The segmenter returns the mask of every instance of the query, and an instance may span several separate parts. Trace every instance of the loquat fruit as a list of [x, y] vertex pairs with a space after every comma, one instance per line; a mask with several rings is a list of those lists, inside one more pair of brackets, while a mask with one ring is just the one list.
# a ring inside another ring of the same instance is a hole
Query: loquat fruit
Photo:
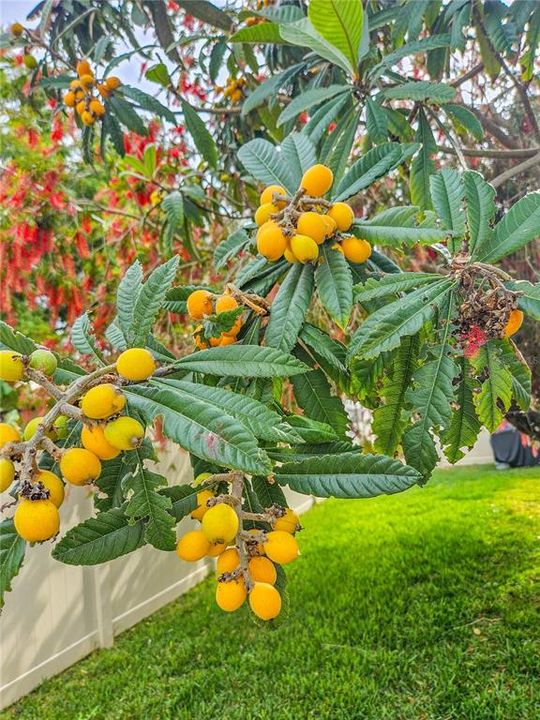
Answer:
[[13, 518], [14, 522], [15, 528], [20, 537], [29, 542], [43, 542], [53, 537], [59, 532], [60, 520], [58, 509], [52, 501], [48, 499], [31, 500], [27, 499], [23, 499], [18, 504]]
[[8, 350], [0, 350], [0, 380], [10, 383], [18, 381], [22, 379], [24, 375], [24, 366], [21, 354]]
[[[286, 192], [284, 188], [278, 185], [270, 185], [264, 189], [260, 196], [260, 204], [261, 206], [269, 203], [273, 203], [278, 209], [285, 207], [286, 203]], [[278, 200], [280, 199], [273, 197], [277, 194], [283, 196], [283, 200]]]
[[327, 236], [327, 224], [324, 219], [324, 216], [312, 211], [301, 213], [297, 223], [297, 228], [298, 234], [307, 236], [313, 239], [319, 245], [323, 243]]
[[239, 522], [237, 514], [231, 506], [225, 503], [220, 503], [208, 509], [202, 519], [202, 530], [210, 543], [228, 543], [232, 542], [238, 532]]
[[270, 559], [279, 564], [286, 564], [295, 560], [299, 553], [298, 545], [294, 536], [288, 532], [281, 530], [275, 530], [267, 533], [267, 540], [264, 545], [265, 553]]
[[200, 289], [192, 292], [187, 299], [187, 312], [192, 319], [203, 319], [205, 315], [209, 315], [212, 314], [212, 293], [204, 289]]
[[318, 245], [312, 238], [301, 234], [295, 234], [290, 241], [290, 247], [292, 252], [299, 262], [306, 263], [317, 259], [319, 254]]
[[81, 442], [84, 448], [95, 454], [99, 458], [103, 460], [109, 460], [118, 456], [121, 450], [111, 445], [105, 438], [104, 429], [101, 425], [91, 426], [83, 425], [81, 432]]
[[39, 470], [34, 479], [36, 483], [39, 482], [49, 491], [49, 495], [48, 499], [58, 508], [63, 504], [65, 493], [64, 486], [60, 478], [53, 472], [46, 470]]
[[6, 490], [10, 487], [14, 480], [15, 474], [15, 468], [14, 463], [10, 460], [6, 458], [0, 458], [0, 492], [4, 492]]
[[277, 580], [277, 571], [273, 562], [265, 556], [253, 556], [248, 563], [248, 569], [250, 576], [254, 582], [262, 582], [274, 585]]
[[76, 112], [80, 115], [82, 115], [82, 113], [86, 111], [86, 101], [82, 100], [81, 100], [76, 104], [75, 108]]
[[156, 363], [152, 354], [147, 350], [143, 348], [131, 348], [121, 353], [116, 362], [116, 369], [119, 375], [125, 379], [135, 382], [139, 382], [147, 379], [156, 371]]
[[218, 557], [216, 569], [218, 575], [225, 573], [229, 573], [235, 570], [238, 566], [240, 562], [240, 556], [236, 547], [229, 547]]
[[56, 356], [51, 351], [44, 349], [37, 349], [30, 354], [29, 361], [29, 367], [42, 372], [48, 376], [52, 376], [56, 370], [58, 365]]
[[235, 309], [238, 307], [238, 303], [235, 298], [227, 294], [225, 294], [218, 297], [215, 304], [215, 312], [218, 313], [230, 311]]
[[10, 30], [13, 36], [18, 37], [22, 35], [24, 31], [24, 27], [21, 23], [15, 22], [10, 26]]
[[243, 578], [236, 578], [229, 581], [217, 583], [216, 594], [216, 603], [221, 609], [227, 612], [234, 612], [242, 606], [246, 599], [247, 595]]
[[328, 216], [335, 221], [338, 229], [343, 232], [349, 230], [354, 220], [354, 213], [351, 207], [347, 203], [341, 202], [335, 202], [328, 211]]
[[347, 236], [342, 239], [341, 243], [341, 247], [347, 260], [354, 263], [359, 264], [363, 263], [370, 257], [372, 250], [370, 243], [365, 240], [357, 238], [353, 236]]
[[43, 420], [43, 416], [36, 416], [29, 421], [26, 425], [23, 431], [23, 440], [26, 441], [30, 440], [35, 434], [39, 426]]
[[73, 485], [80, 486], [91, 483], [97, 479], [101, 473], [101, 463], [98, 457], [92, 452], [84, 448], [70, 448], [63, 453], [60, 462], [60, 470], [65, 480]]
[[93, 73], [90, 64], [87, 59], [83, 59], [78, 61], [76, 67], [76, 71], [80, 79], [84, 76], [89, 75], [93, 78]]
[[256, 224], [260, 227], [265, 223], [270, 220], [272, 215], [278, 212], [278, 208], [272, 203], [267, 203], [262, 205], [256, 210], [254, 218]]
[[103, 383], [92, 388], [86, 392], [81, 401], [81, 410], [86, 417], [93, 419], [105, 419], [120, 412], [124, 407], [126, 403], [126, 397], [117, 387], [110, 383]]
[[139, 421], [129, 416], [122, 416], [106, 424], [104, 431], [105, 438], [109, 444], [121, 450], [132, 450], [140, 446], [144, 438], [145, 429]]
[[292, 251], [289, 246], [285, 249], [284, 254], [284, 256], [287, 261], [291, 264], [298, 263], [299, 261]]
[[324, 223], [326, 227], [326, 233], [325, 237], [330, 238], [336, 232], [337, 228], [336, 222], [333, 218], [328, 215], [323, 215], [322, 218]]
[[26, 68], [32, 70], [38, 67], [38, 62], [35, 57], [30, 54], [25, 54], [23, 57], [23, 62]]
[[94, 99], [90, 101], [89, 106], [90, 111], [97, 117], [102, 117], [105, 113], [105, 107], [98, 99]]
[[69, 91], [65, 93], [63, 100], [65, 105], [72, 108], [75, 106], [76, 102], [76, 97], [74, 92], [73, 91]]
[[0, 448], [1, 448], [8, 443], [15, 443], [21, 441], [21, 436], [18, 430], [12, 426], [5, 423], [0, 423]]
[[201, 530], [194, 530], [184, 534], [177, 543], [176, 550], [178, 557], [183, 560], [189, 562], [195, 562], [206, 556], [212, 546]]
[[106, 99], [110, 97], [111, 93], [111, 91], [106, 84], [107, 83], [98, 83], [97, 88], [98, 92], [102, 98]]
[[254, 614], [261, 619], [266, 621], [274, 619], [279, 615], [282, 605], [281, 597], [279, 593], [273, 585], [263, 582], [256, 582], [250, 592], [249, 597], [249, 605]]
[[[254, 545], [250, 545], [250, 551], [258, 554], [259, 555], [265, 555], [264, 543], [261, 542]], [[248, 533], [253, 534], [257, 534], [261, 532], [261, 530], [256, 528], [248, 529]]]
[[301, 187], [305, 190], [307, 194], [313, 197], [319, 197], [325, 195], [333, 184], [333, 173], [330, 168], [322, 164], [316, 164], [309, 168], [304, 174], [301, 181]]
[[215, 493], [212, 491], [207, 489], [199, 492], [196, 497], [197, 506], [195, 510], [191, 513], [191, 518], [201, 521], [208, 508], [206, 503], [210, 498], [215, 497]]
[[284, 253], [287, 246], [287, 241], [279, 225], [273, 221], [268, 221], [258, 229], [256, 241], [258, 252], [271, 262], [279, 260]]
[[211, 544], [210, 549], [206, 555], [208, 557], [219, 557], [225, 550], [227, 546], [223, 543], [219, 543], [217, 544]]
[[514, 335], [520, 328], [523, 322], [524, 314], [521, 310], [517, 309], [513, 309], [510, 313], [507, 323], [504, 330], [504, 337], [508, 338]]
[[118, 77], [114, 76], [110, 76], [105, 80], [105, 84], [107, 88], [109, 91], [113, 91], [120, 87], [121, 83], [120, 79]]
[[81, 113], [81, 119], [84, 125], [89, 126], [93, 125], [95, 123], [95, 119], [93, 114], [89, 111], [86, 110]]
[[278, 518], [273, 525], [273, 530], [282, 530], [289, 533], [294, 534], [300, 527], [300, 523], [298, 515], [290, 508], [286, 508], [285, 513], [282, 517]]

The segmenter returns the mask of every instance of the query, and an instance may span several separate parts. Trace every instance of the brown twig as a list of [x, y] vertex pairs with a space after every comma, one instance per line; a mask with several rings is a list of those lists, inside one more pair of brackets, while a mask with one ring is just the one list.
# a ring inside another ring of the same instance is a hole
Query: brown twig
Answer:
[[495, 187], [498, 187], [511, 178], [518, 174], [536, 166], [537, 166], [540, 161], [540, 152], [535, 155], [536, 156], [531, 157], [523, 162], [516, 165], [502, 173], [489, 182]]

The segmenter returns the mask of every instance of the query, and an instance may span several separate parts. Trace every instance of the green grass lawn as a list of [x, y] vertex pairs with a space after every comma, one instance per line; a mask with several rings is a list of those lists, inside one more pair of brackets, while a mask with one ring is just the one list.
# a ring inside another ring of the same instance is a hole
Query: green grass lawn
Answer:
[[536, 720], [540, 705], [540, 605], [539, 601], [540, 469], [499, 472], [483, 467], [440, 470], [428, 485], [397, 496], [359, 501], [331, 500], [312, 509], [303, 519], [304, 530], [298, 536], [303, 556], [288, 569], [288, 616], [276, 628], [256, 625], [245, 609], [229, 616], [213, 604], [214, 583], [211, 579], [118, 638], [114, 648], [96, 652], [0, 715], [3, 720], [113, 720], [119, 718], [154, 720], [307, 720]]

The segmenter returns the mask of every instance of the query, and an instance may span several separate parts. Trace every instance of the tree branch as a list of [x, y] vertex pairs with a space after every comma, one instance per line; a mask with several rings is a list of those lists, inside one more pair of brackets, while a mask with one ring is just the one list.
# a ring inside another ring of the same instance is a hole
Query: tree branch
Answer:
[[513, 166], [490, 181], [494, 187], [498, 187], [511, 178], [518, 174], [536, 166], [540, 163], [540, 152], [534, 156], [517, 165]]
[[[540, 147], [536, 147], [510, 150], [480, 149], [461, 147], [460, 149], [464, 156], [471, 157], [481, 157], [501, 159], [505, 160], [527, 158], [535, 156], [540, 152]], [[456, 150], [452, 147], [440, 145], [436, 147], [438, 151], [448, 154], [457, 155]]]

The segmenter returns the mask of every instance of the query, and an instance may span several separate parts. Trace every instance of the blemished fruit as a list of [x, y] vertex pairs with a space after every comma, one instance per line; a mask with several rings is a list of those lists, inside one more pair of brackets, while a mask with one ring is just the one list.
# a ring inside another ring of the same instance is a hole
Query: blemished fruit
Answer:
[[15, 468], [14, 463], [10, 460], [6, 458], [0, 458], [0, 492], [3, 492], [9, 488], [13, 482], [15, 475]]
[[110, 90], [114, 90], [118, 88], [121, 84], [121, 80], [118, 77], [114, 76], [110, 76], [105, 80], [105, 84], [108, 89]]
[[282, 603], [280, 594], [273, 585], [263, 582], [256, 582], [249, 594], [249, 605], [254, 614], [261, 619], [266, 621], [271, 620], [277, 617], [281, 611]]
[[26, 425], [23, 432], [23, 440], [26, 441], [30, 440], [35, 434], [39, 426], [43, 420], [43, 416], [36, 416], [29, 421]]
[[75, 107], [76, 101], [76, 96], [74, 92], [70, 90], [70, 91], [66, 92], [63, 99], [64, 103], [67, 107]]
[[49, 495], [48, 499], [58, 508], [63, 504], [65, 493], [64, 486], [60, 478], [53, 472], [46, 470], [39, 470], [35, 477], [35, 482], [39, 482], [49, 491]]
[[240, 556], [236, 547], [232, 547], [225, 550], [218, 559], [216, 569], [218, 575], [234, 571], [238, 566], [240, 562]]
[[521, 310], [517, 309], [513, 309], [510, 313], [507, 323], [504, 330], [504, 337], [508, 338], [514, 335], [520, 328], [523, 322], [524, 314]]
[[118, 388], [110, 383], [105, 383], [88, 390], [81, 400], [81, 410], [86, 417], [93, 419], [105, 419], [120, 412], [124, 407], [126, 403], [126, 397]]
[[193, 530], [185, 534], [177, 543], [176, 550], [178, 557], [183, 560], [189, 562], [195, 562], [205, 557], [211, 548], [211, 544], [201, 530]]
[[197, 507], [191, 514], [191, 518], [201, 521], [203, 517], [208, 510], [209, 509], [206, 504], [209, 499], [215, 496], [214, 492], [210, 490], [203, 490], [196, 495]]
[[121, 353], [116, 362], [116, 369], [119, 375], [125, 379], [136, 382], [139, 382], [147, 379], [156, 371], [156, 363], [152, 354], [147, 350], [143, 348], [131, 348]]
[[217, 557], [221, 555], [225, 550], [226, 549], [226, 545], [222, 543], [217, 543], [219, 544], [210, 544], [210, 548], [206, 556], [209, 557]]
[[[284, 188], [278, 185], [270, 185], [261, 193], [260, 198], [260, 204], [261, 206], [268, 203], [273, 203], [279, 208], [284, 207], [286, 203], [285, 196], [286, 196], [286, 192]], [[283, 202], [274, 197], [275, 192], [283, 196], [284, 196]]]
[[231, 506], [225, 503], [219, 503], [208, 510], [204, 515], [202, 522], [202, 530], [210, 543], [230, 543], [235, 537], [239, 526], [239, 522], [237, 514]]
[[105, 438], [109, 444], [121, 450], [132, 450], [140, 446], [144, 437], [145, 429], [141, 423], [135, 419], [127, 416], [122, 416], [108, 423], [105, 427], [104, 432]]
[[13, 517], [15, 528], [20, 537], [29, 542], [43, 542], [53, 537], [58, 533], [60, 525], [60, 518], [58, 509], [52, 501], [48, 499], [32, 500], [24, 499], [19, 502]]
[[266, 203], [262, 205], [256, 210], [254, 218], [256, 223], [259, 227], [265, 223], [270, 220], [272, 215], [278, 212], [277, 206], [272, 203]]
[[8, 350], [2, 350], [0, 353], [0, 380], [10, 383], [12, 382], [16, 382], [22, 379], [24, 375], [24, 366], [22, 356], [18, 353]]
[[354, 220], [354, 213], [351, 207], [347, 204], [343, 202], [337, 202], [332, 205], [327, 215], [332, 218], [336, 223], [338, 229], [343, 232], [349, 230]]
[[281, 530], [294, 534], [299, 528], [300, 524], [298, 515], [294, 511], [289, 508], [286, 508], [285, 515], [277, 519], [274, 524], [273, 527], [274, 530]]
[[24, 31], [24, 27], [21, 23], [15, 22], [10, 26], [10, 30], [12, 34], [16, 37], [20, 37], [22, 35]]
[[216, 603], [221, 609], [227, 612], [234, 612], [242, 606], [246, 599], [247, 595], [244, 582], [242, 578], [237, 578], [230, 581], [217, 583], [216, 594]]
[[297, 223], [297, 229], [299, 234], [307, 236], [311, 238], [318, 244], [323, 243], [326, 237], [327, 225], [324, 219], [324, 216], [312, 211], [301, 213]]
[[189, 316], [193, 319], [203, 319], [205, 315], [209, 315], [212, 314], [212, 295], [209, 291], [202, 289], [196, 290], [190, 294], [187, 300], [187, 309]]
[[255, 556], [250, 559], [248, 565], [248, 570], [251, 577], [254, 582], [262, 582], [274, 585], [277, 579], [277, 571], [275, 566], [271, 560], [263, 556]]
[[103, 460], [109, 460], [115, 458], [120, 454], [121, 450], [111, 445], [105, 438], [104, 429], [101, 425], [91, 426], [83, 425], [81, 432], [81, 442], [84, 448], [95, 454], [99, 458]]
[[84, 448], [70, 448], [64, 452], [60, 461], [60, 470], [65, 480], [73, 485], [80, 486], [91, 483], [97, 479], [101, 473], [101, 463], [98, 457], [90, 451]]
[[297, 234], [290, 239], [290, 248], [295, 257], [302, 263], [306, 263], [317, 259], [319, 252], [317, 243], [312, 238], [305, 235]]
[[341, 243], [341, 247], [346, 258], [351, 262], [358, 264], [364, 263], [370, 256], [372, 251], [370, 243], [365, 240], [357, 238], [353, 236], [344, 237]]
[[76, 67], [76, 71], [79, 77], [87, 75], [93, 76], [93, 72], [92, 72], [90, 64], [86, 59], [81, 59], [83, 60], [78, 61]]
[[268, 221], [259, 228], [257, 235], [257, 246], [258, 252], [271, 262], [279, 260], [283, 255], [287, 246], [287, 241], [279, 225], [273, 221]]
[[215, 304], [215, 312], [218, 313], [227, 312], [236, 309], [238, 306], [238, 302], [230, 295], [223, 295], [218, 297]]
[[54, 354], [48, 350], [44, 349], [38, 349], [31, 353], [29, 360], [29, 367], [42, 372], [48, 376], [52, 376], [57, 368], [57, 360]]
[[318, 197], [325, 195], [333, 184], [333, 173], [331, 169], [324, 165], [320, 164], [316, 164], [309, 168], [304, 174], [301, 181], [301, 186], [309, 196]]
[[105, 107], [98, 99], [94, 99], [90, 101], [89, 106], [90, 111], [97, 117], [102, 117], [105, 113]]
[[286, 564], [292, 562], [298, 557], [299, 551], [297, 541], [293, 535], [283, 530], [272, 531], [267, 534], [267, 540], [264, 545], [265, 553], [270, 559], [279, 564]]
[[15, 443], [21, 441], [21, 436], [17, 429], [12, 426], [5, 423], [0, 423], [0, 448], [1, 448], [8, 443], [14, 442]]

